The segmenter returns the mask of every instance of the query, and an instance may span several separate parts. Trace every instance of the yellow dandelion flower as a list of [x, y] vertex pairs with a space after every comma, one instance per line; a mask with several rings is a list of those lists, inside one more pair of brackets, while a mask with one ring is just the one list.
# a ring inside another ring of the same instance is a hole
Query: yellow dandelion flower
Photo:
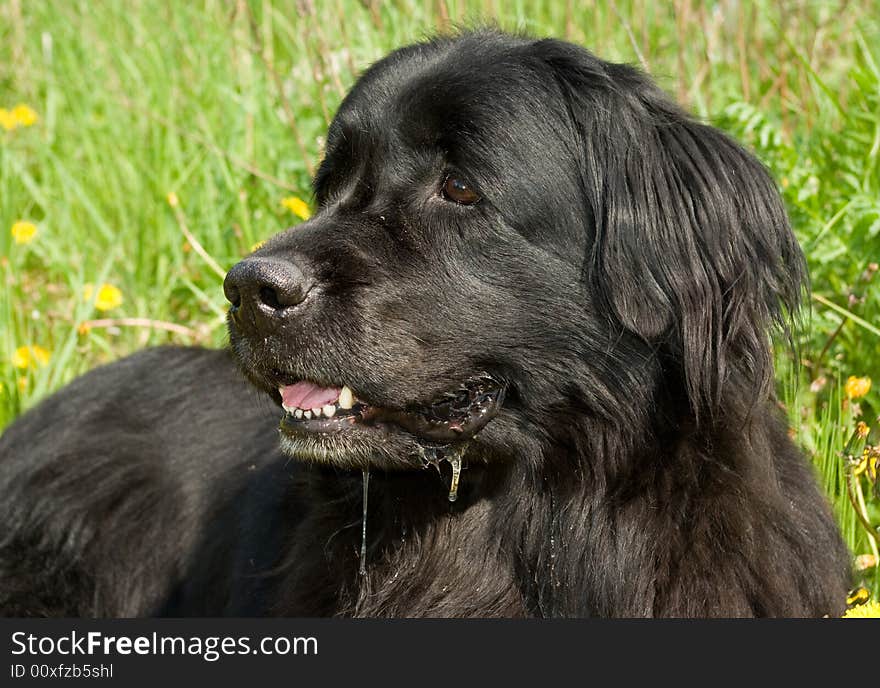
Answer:
[[867, 473], [869, 480], [873, 483], [877, 483], [878, 472], [880, 469], [880, 447], [875, 446], [875, 447], [866, 448], [865, 453], [868, 457], [867, 466]]
[[17, 379], [17, 387], [20, 393], [23, 393], [26, 389], [28, 385], [28, 381], [26, 377], [22, 376]]
[[870, 427], [863, 421], [859, 421], [856, 428], [856, 431], [859, 438], [863, 439], [867, 437], [870, 431]]
[[846, 611], [842, 618], [880, 618], [880, 603], [876, 602], [867, 602]]
[[179, 203], [179, 199], [176, 193], [172, 191], [167, 194], [166, 199], [167, 202], [170, 207], [174, 208], [178, 207]]
[[123, 301], [123, 296], [121, 290], [114, 285], [105, 283], [96, 289], [93, 284], [85, 284], [83, 290], [83, 299], [86, 301], [94, 301], [95, 308], [100, 311], [108, 311], [119, 307]]
[[20, 245], [24, 245], [32, 242], [34, 239], [38, 231], [37, 226], [32, 222], [20, 220], [14, 223], [11, 228], [11, 234], [15, 243]]
[[867, 470], [869, 461], [869, 454], [866, 449], [858, 460], [858, 463], [854, 465], [853, 472], [853, 476], [860, 476]]
[[17, 122], [11, 111], [10, 111], [5, 108], [0, 108], [0, 126], [6, 131], [10, 131], [18, 127]]
[[18, 347], [12, 355], [11, 360], [13, 366], [20, 369], [25, 369], [29, 367], [30, 363], [30, 352], [28, 347]]
[[35, 124], [38, 119], [38, 115], [32, 108], [25, 104], [19, 103], [11, 111], [11, 115], [18, 126], [29, 127]]
[[862, 397], [866, 395], [870, 391], [872, 382], [869, 377], [862, 377], [850, 376], [845, 383], [845, 394], [851, 399]]
[[302, 220], [308, 220], [311, 216], [311, 211], [307, 203], [302, 199], [296, 196], [283, 198], [280, 204]]
[[38, 366], [45, 366], [50, 360], [51, 354], [48, 350], [38, 345], [19, 346], [12, 355], [11, 361], [14, 367], [21, 369], [35, 368]]
[[81, 337], [89, 333], [91, 329], [91, 327], [88, 322], [81, 322], [77, 327], [77, 332]]
[[846, 602], [848, 607], [859, 604], [862, 604], [869, 600], [870, 596], [870, 592], [864, 587], [859, 587], [849, 591]]

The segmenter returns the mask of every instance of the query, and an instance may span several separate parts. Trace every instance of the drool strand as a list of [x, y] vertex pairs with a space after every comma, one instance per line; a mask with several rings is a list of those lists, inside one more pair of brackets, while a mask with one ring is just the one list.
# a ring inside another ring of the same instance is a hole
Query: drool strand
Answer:
[[368, 498], [369, 476], [369, 469], [365, 468], [362, 472], [363, 478], [363, 493], [362, 532], [362, 539], [360, 553], [360, 560], [359, 573], [362, 577], [366, 575], [366, 538], [367, 518]]
[[460, 455], [455, 455], [454, 457], [447, 459], [452, 467], [452, 476], [448, 498], [450, 502], [455, 502], [457, 499], [457, 494], [461, 469], [461, 460]]

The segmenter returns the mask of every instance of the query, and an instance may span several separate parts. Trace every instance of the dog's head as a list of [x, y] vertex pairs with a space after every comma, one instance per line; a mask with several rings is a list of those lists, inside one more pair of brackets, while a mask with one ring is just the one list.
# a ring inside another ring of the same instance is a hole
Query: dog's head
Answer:
[[635, 68], [603, 62], [584, 50], [556, 40], [531, 40], [482, 31], [403, 48], [370, 68], [343, 102], [328, 132], [326, 153], [314, 183], [319, 210], [310, 221], [278, 235], [232, 269], [226, 279], [231, 343], [250, 379], [286, 408], [281, 426], [285, 447], [294, 455], [351, 466], [416, 467], [426, 447], [467, 446], [469, 455], [489, 461], [521, 453], [522, 448], [569, 441], [569, 427], [588, 421], [636, 434], [647, 432], [653, 417], [677, 408], [694, 419], [711, 419], [726, 398], [756, 399], [768, 392], [772, 371], [767, 331], [796, 307], [803, 284], [803, 260], [774, 186], [761, 164], [722, 133], [689, 118]]

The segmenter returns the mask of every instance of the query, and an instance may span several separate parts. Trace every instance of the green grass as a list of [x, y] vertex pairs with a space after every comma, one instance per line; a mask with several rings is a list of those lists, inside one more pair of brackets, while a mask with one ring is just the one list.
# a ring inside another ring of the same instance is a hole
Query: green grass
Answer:
[[[390, 49], [454, 25], [491, 21], [507, 29], [568, 38], [608, 59], [643, 64], [671, 94], [701, 117], [726, 129], [752, 147], [774, 172], [809, 260], [814, 289], [809, 327], [800, 335], [797, 362], [780, 349], [779, 390], [790, 412], [793, 433], [813, 460], [849, 544], [856, 554], [871, 553], [873, 545], [847, 493], [847, 463], [841, 456], [858, 420], [880, 426], [880, 276], [869, 266], [880, 259], [880, 65], [880, 26], [874, 1], [726, 2], [622, 0], [615, 2], [447, 2], [330, 0], [322, 2], [120, 0], [101, 3], [0, 0], [0, 108], [26, 102], [40, 116], [35, 125], [0, 134], [0, 428], [54, 389], [89, 368], [147, 345], [171, 342], [223, 345], [223, 303], [219, 274], [261, 240], [299, 220], [280, 204], [287, 195], [309, 199], [308, 182], [320, 155], [326, 124], [359, 71]], [[122, 290], [123, 304], [101, 313], [82, 298], [84, 285], [110, 283]], [[49, 363], [22, 369], [12, 364], [15, 350], [33, 344], [51, 351]], [[863, 399], [847, 401], [841, 384], [851, 375], [870, 376], [875, 385]], [[880, 524], [880, 503], [868, 478], [860, 477], [867, 519]], [[15, 244], [9, 230], [18, 219], [35, 222], [39, 232], [30, 244]], [[865, 582], [879, 593], [877, 567], [865, 572]], [[167, 201], [171, 191], [180, 199], [176, 208]], [[876, 426], [868, 441], [879, 442]]]

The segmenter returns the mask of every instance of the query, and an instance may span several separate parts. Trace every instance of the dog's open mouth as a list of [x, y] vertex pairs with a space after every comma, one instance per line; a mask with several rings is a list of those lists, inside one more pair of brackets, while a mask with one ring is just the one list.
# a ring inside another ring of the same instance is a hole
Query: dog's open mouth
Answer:
[[282, 405], [286, 413], [281, 424], [282, 431], [290, 435], [310, 435], [343, 432], [353, 426], [373, 426], [379, 428], [395, 426], [423, 440], [437, 443], [448, 444], [469, 439], [482, 429], [498, 412], [503, 401], [504, 387], [489, 375], [483, 374], [465, 381], [457, 389], [446, 392], [433, 402], [424, 406], [410, 406], [403, 410], [391, 409], [372, 405], [358, 398], [348, 386], [326, 388], [304, 380], [279, 387]]

